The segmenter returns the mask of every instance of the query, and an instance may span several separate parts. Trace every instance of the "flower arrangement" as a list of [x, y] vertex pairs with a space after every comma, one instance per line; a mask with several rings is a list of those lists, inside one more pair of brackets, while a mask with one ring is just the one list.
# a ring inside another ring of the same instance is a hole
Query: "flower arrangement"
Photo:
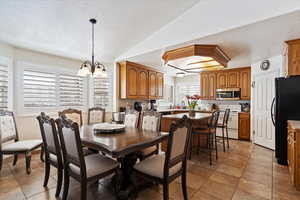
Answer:
[[188, 106], [190, 110], [195, 110], [195, 108], [198, 104], [198, 100], [200, 100], [200, 96], [198, 95], [193, 95], [191, 96], [187, 95], [186, 98], [187, 98]]

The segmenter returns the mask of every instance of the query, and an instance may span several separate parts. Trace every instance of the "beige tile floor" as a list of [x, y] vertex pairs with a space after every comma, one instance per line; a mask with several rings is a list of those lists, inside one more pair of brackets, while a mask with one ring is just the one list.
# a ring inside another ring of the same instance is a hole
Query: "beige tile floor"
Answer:
[[[278, 165], [274, 158], [274, 152], [248, 142], [236, 141], [230, 141], [230, 150], [224, 153], [219, 151], [219, 159], [211, 167], [208, 161], [208, 157], [206, 153], [200, 153], [200, 155], [193, 155], [192, 160], [188, 162], [188, 193], [191, 200], [225, 200], [229, 199], [238, 200], [263, 200], [267, 199], [282, 200], [300, 200], [300, 193], [295, 190], [291, 183], [287, 167]], [[21, 157], [16, 167], [12, 167], [11, 162], [6, 161], [0, 174], [0, 200], [17, 200], [21, 199], [40, 200], [53, 200], [56, 186], [56, 175], [54, 167], [52, 170], [50, 180], [47, 188], [43, 188], [44, 168], [37, 154], [32, 157], [32, 171], [31, 175], [26, 175], [25, 170], [24, 161]], [[114, 195], [109, 188], [108, 179], [104, 179], [98, 184], [93, 184], [89, 185], [88, 199], [102, 199], [106, 200], [115, 199]], [[136, 199], [141, 200], [157, 200], [162, 199], [162, 186], [154, 186], [142, 191], [141, 191]], [[170, 185], [170, 200], [179, 200], [183, 199], [181, 189], [180, 180], [178, 179]], [[78, 183], [72, 180], [68, 199], [77, 200], [80, 192]]]

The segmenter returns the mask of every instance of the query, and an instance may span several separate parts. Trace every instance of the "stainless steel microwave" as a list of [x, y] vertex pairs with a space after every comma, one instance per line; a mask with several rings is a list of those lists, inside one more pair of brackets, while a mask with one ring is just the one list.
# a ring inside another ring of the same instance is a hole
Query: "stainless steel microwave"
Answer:
[[216, 100], [240, 100], [240, 88], [227, 88], [223, 89], [217, 89], [216, 92]]

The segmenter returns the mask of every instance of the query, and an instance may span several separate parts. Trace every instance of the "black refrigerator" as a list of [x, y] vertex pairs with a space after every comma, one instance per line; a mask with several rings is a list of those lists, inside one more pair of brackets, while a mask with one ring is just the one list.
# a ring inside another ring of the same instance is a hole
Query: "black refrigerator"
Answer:
[[275, 128], [275, 153], [278, 163], [283, 165], [287, 165], [287, 120], [300, 120], [300, 76], [293, 76], [295, 77], [283, 78], [275, 78], [275, 86], [276, 90], [275, 93], [275, 97], [273, 101], [271, 110], [272, 112], [272, 118]]

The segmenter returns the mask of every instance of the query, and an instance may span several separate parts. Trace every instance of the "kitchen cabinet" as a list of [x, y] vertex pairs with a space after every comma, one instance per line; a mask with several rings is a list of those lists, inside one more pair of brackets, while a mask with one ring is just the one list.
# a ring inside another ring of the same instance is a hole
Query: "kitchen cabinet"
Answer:
[[288, 166], [290, 175], [292, 182], [292, 184], [297, 188], [295, 189], [300, 190], [300, 121], [288, 121], [288, 136], [287, 140], [288, 146]]
[[233, 71], [229, 71], [227, 74], [227, 88], [239, 88], [240, 82], [239, 83], [240, 77], [240, 72], [237, 70], [231, 70]]
[[164, 76], [164, 74], [140, 64], [127, 61], [119, 62], [119, 79], [120, 99], [139, 99], [143, 100], [150, 99], [156, 99], [163, 98]]
[[249, 68], [245, 68], [241, 70], [240, 71], [240, 80], [241, 96], [241, 100], [250, 100], [251, 98], [251, 69]]
[[242, 112], [240, 114], [239, 112], [239, 116], [238, 131], [239, 131], [238, 134], [240, 140], [250, 140], [250, 113]]
[[217, 89], [220, 89], [227, 88], [227, 72], [223, 71], [221, 71], [217, 73]]
[[251, 68], [249, 67], [244, 67], [242, 68], [229, 69], [225, 70], [211, 71], [201, 72], [200, 75], [200, 95], [203, 100], [212, 100], [216, 99], [216, 89], [233, 88], [240, 88], [241, 96], [241, 100], [250, 100], [251, 98]]
[[203, 73], [200, 74], [200, 93], [201, 99], [205, 100], [208, 99], [209, 99], [209, 80], [208, 73], [203, 72]]
[[288, 76], [291, 76], [300, 75], [300, 39], [295, 39], [297, 40], [291, 40], [286, 42], [287, 46], [287, 50], [286, 55], [287, 56], [286, 61], [287, 59], [286, 66], [286, 71]]

